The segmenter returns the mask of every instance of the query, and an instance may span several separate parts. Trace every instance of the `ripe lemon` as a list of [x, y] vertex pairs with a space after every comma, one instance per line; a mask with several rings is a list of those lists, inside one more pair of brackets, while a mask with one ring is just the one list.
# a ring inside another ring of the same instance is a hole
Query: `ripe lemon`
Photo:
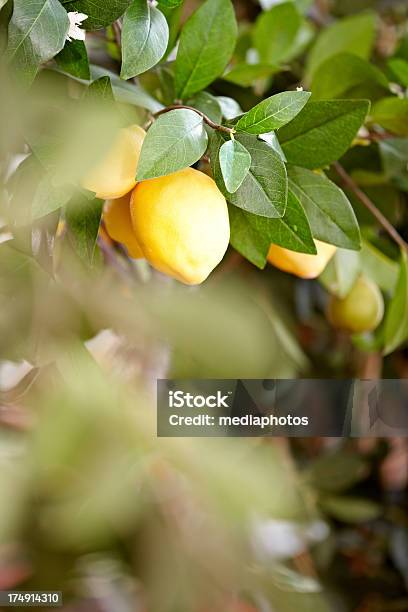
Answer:
[[111, 148], [104, 157], [101, 162], [91, 169], [82, 182], [82, 186], [90, 191], [95, 192], [97, 197], [103, 199], [111, 199], [120, 198], [133, 189], [136, 184], [135, 179], [139, 157], [145, 135], [145, 131], [137, 125], [133, 125], [120, 130]]
[[230, 234], [229, 219], [226, 201], [213, 180], [206, 175], [192, 168], [188, 168], [166, 176], [139, 182], [131, 194], [131, 215], [134, 229], [139, 243], [145, 256], [154, 268], [187, 284], [198, 284], [204, 281], [222, 259], [228, 246]]
[[103, 217], [106, 229], [110, 237], [114, 240], [123, 244], [126, 248], [130, 257], [137, 259], [144, 257], [142, 251], [138, 242], [132, 226], [130, 210], [130, 193], [121, 198], [108, 201], [105, 207]]
[[317, 254], [313, 255], [295, 252], [279, 246], [272, 244], [269, 250], [268, 257], [268, 261], [273, 265], [281, 270], [295, 275], [301, 278], [310, 279], [318, 277], [323, 271], [330, 260], [333, 256], [336, 250], [335, 246], [316, 240], [315, 242]]
[[328, 317], [331, 323], [335, 326], [349, 331], [353, 333], [360, 333], [374, 330], [382, 320], [384, 313], [384, 302], [383, 297], [377, 285], [366, 277], [359, 277], [349, 293], [343, 300], [332, 295], [328, 307]]

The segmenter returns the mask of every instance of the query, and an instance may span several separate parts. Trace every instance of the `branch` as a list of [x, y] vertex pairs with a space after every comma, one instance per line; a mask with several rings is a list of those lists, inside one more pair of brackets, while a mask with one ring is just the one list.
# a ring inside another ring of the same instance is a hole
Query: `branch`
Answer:
[[207, 116], [199, 110], [187, 105], [171, 105], [153, 114], [153, 117], [157, 117], [172, 110], [185, 109], [193, 111], [202, 117], [203, 121], [210, 127], [215, 130], [227, 133], [231, 136], [235, 133], [235, 129], [231, 128], [218, 124], [214, 122]]
[[352, 178], [346, 171], [340, 163], [336, 162], [332, 165], [343, 182], [345, 187], [349, 188], [350, 190], [370, 212], [375, 217], [378, 222], [394, 241], [404, 250], [408, 251], [408, 244], [366, 194], [366, 193], [362, 191]]
[[115, 37], [116, 43], [120, 51], [121, 51], [122, 33], [122, 25], [119, 20], [116, 20], [116, 21], [112, 23], [112, 29]]

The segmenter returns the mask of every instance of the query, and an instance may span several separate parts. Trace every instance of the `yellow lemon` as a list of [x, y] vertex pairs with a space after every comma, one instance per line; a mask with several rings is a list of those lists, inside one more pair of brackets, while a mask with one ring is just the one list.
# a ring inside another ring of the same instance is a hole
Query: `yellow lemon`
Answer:
[[268, 261], [276, 267], [284, 271], [295, 275], [301, 278], [310, 279], [318, 277], [323, 271], [330, 260], [333, 256], [336, 250], [335, 246], [316, 240], [315, 242], [317, 254], [313, 255], [295, 252], [279, 246], [272, 244], [269, 250], [268, 257]]
[[332, 295], [328, 307], [328, 317], [331, 323], [335, 326], [349, 331], [353, 333], [360, 333], [374, 330], [382, 320], [384, 313], [384, 301], [381, 292], [376, 284], [369, 279], [364, 277], [359, 277], [349, 293], [343, 300]]
[[127, 194], [121, 198], [108, 201], [105, 207], [103, 218], [107, 232], [112, 239], [123, 244], [126, 248], [130, 257], [137, 259], [144, 257], [134, 232], [131, 220], [130, 207], [130, 198], [131, 194]]
[[206, 175], [192, 168], [188, 168], [169, 175], [138, 183], [132, 193], [131, 202], [131, 213], [133, 225], [138, 241], [146, 258], [154, 268], [187, 284], [198, 284], [204, 281], [222, 259], [228, 246], [230, 233], [228, 211], [226, 201], [213, 180]]
[[136, 184], [135, 179], [139, 157], [145, 135], [145, 131], [140, 127], [135, 125], [121, 129], [113, 143], [111, 148], [104, 157], [101, 162], [91, 169], [82, 181], [82, 186], [90, 191], [95, 192], [97, 197], [103, 199], [111, 199], [120, 198], [133, 189]]

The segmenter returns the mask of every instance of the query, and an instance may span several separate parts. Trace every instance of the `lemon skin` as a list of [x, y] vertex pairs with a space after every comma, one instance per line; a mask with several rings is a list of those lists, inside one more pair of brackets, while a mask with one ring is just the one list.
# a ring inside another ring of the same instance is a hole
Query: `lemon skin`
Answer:
[[336, 251], [336, 247], [332, 245], [316, 240], [315, 242], [317, 253], [313, 255], [309, 254], [295, 252], [273, 244], [269, 249], [268, 260], [271, 264], [283, 271], [287, 272], [304, 279], [313, 279], [317, 277], [321, 274]]
[[121, 198], [110, 200], [106, 203], [104, 211], [103, 218], [106, 230], [111, 239], [122, 244], [126, 247], [129, 256], [135, 259], [143, 258], [144, 256], [132, 227], [130, 208], [130, 200], [131, 194], [129, 193]]
[[132, 192], [131, 201], [131, 214], [133, 226], [138, 242], [146, 258], [154, 268], [186, 284], [193, 285], [202, 283], [222, 259], [228, 247], [230, 231], [227, 203], [212, 178], [194, 169], [188, 168], [172, 174], [138, 183]]
[[381, 292], [376, 284], [369, 279], [363, 277], [359, 277], [348, 295], [342, 299], [332, 296], [329, 302], [328, 309], [328, 319], [334, 326], [348, 331], [352, 333], [360, 333], [372, 331], [377, 328], [384, 316], [384, 301]]
[[98, 198], [107, 200], [119, 198], [123, 196], [133, 189], [136, 184], [135, 178], [141, 149], [145, 135], [145, 131], [140, 127], [135, 125], [120, 129], [110, 149], [99, 164], [92, 168], [84, 178], [81, 183], [84, 188], [95, 193]]

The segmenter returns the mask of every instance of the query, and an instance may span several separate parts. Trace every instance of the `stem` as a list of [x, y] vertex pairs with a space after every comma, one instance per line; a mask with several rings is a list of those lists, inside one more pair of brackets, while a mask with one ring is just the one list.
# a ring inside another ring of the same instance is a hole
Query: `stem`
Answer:
[[112, 23], [112, 29], [115, 37], [116, 43], [120, 51], [121, 50], [122, 26], [122, 25], [118, 20]]
[[333, 165], [335, 170], [347, 188], [349, 188], [360, 201], [370, 212], [374, 216], [378, 222], [394, 241], [404, 250], [408, 251], [408, 244], [366, 194], [366, 193], [362, 191], [352, 178], [346, 171], [340, 163], [336, 162]]
[[205, 123], [210, 127], [218, 131], [225, 132], [231, 136], [235, 133], [235, 129], [231, 128], [218, 124], [214, 122], [207, 116], [199, 110], [187, 105], [178, 105], [174, 104], [176, 105], [171, 105], [157, 112], [153, 115], [155, 118], [159, 116], [172, 110], [183, 109], [191, 110], [200, 115]]

